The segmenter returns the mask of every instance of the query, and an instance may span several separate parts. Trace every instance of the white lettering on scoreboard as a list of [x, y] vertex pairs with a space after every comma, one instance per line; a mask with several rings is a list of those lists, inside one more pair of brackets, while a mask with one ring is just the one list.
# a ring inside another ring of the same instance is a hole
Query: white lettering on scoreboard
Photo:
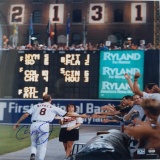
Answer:
[[90, 55], [88, 54], [86, 54], [86, 58], [85, 58], [84, 62], [80, 62], [82, 61], [80, 60], [81, 54], [65, 54], [65, 56], [62, 56], [60, 62], [65, 66], [60, 68], [60, 72], [65, 78], [65, 82], [80, 82], [81, 78], [79, 77], [83, 76], [84, 77], [83, 82], [84, 82], [88, 83], [89, 81], [89, 70], [87, 70], [87, 69], [83, 71], [83, 74], [82, 71], [79, 69], [66, 69], [66, 66], [79, 66], [83, 63], [82, 65], [87, 66], [89, 66], [90, 62]]
[[89, 15], [89, 23], [104, 23], [104, 15], [105, 7], [104, 3], [97, 3], [93, 4], [90, 4]]
[[63, 23], [64, 15], [64, 4], [50, 4], [49, 15], [49, 16], [51, 23]]
[[[24, 86], [20, 86], [18, 90], [18, 95], [23, 95], [23, 98], [39, 98], [38, 95], [41, 91], [43, 94], [48, 93], [48, 84], [52, 81], [54, 77], [50, 75], [54, 74], [53, 73], [52, 67], [50, 67], [50, 61], [54, 60], [49, 58], [53, 58], [53, 57], [46, 53], [40, 56], [40, 53], [33, 53], [35, 54], [27, 53], [29, 54], [20, 55], [19, 57], [19, 61], [21, 65], [19, 67], [19, 72], [21, 79], [24, 84]], [[83, 55], [79, 53], [77, 54], [73, 53], [70, 54], [64, 54], [60, 56], [60, 63], [59, 70], [56, 66], [56, 68], [61, 75], [60, 77], [64, 76], [64, 81], [70, 83], [78, 83], [80, 82], [85, 83], [89, 83], [90, 81], [90, 67], [89, 69], [90, 63], [90, 54], [85, 54]], [[38, 87], [42, 86], [42, 90]]]
[[131, 3], [131, 23], [146, 23], [146, 12], [147, 14], [146, 9], [146, 3]]
[[11, 5], [10, 12], [10, 24], [14, 24], [15, 20], [18, 24], [23, 24], [24, 22], [24, 15], [25, 5], [23, 4], [18, 4], [14, 5]]
[[[49, 81], [49, 71], [46, 69], [41, 70], [40, 74], [37, 70], [38, 69], [28, 69], [28, 70], [22, 67], [19, 67], [19, 73], [23, 73], [24, 75], [24, 82], [39, 82], [39, 78], [42, 77], [44, 83]], [[38, 91], [39, 92], [35, 86], [27, 86], [23, 88], [20, 88], [18, 91], [18, 95], [19, 95], [23, 94], [23, 98], [38, 98], [37, 93], [38, 95]], [[25, 62], [23, 63], [27, 66], [34, 66], [40, 59], [40, 54], [25, 54], [25, 56], [20, 56], [19, 59], [20, 62]], [[43, 57], [43, 65], [45, 66], [49, 66], [49, 54], [44, 54]], [[47, 93], [48, 93], [48, 87], [46, 86], [43, 91], [43, 95]]]

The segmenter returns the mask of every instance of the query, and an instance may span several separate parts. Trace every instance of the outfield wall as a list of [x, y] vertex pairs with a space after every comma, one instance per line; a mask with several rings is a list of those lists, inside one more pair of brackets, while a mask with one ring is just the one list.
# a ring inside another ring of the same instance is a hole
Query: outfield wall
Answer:
[[[35, 104], [40, 103], [43, 101], [40, 99], [33, 100], [29, 99], [0, 99], [0, 123], [3, 124], [7, 124], [16, 123], [19, 118], [32, 106]], [[69, 99], [63, 100], [65, 99], [57, 99], [52, 101], [52, 104], [65, 110], [65, 106], [70, 103], [75, 104], [77, 108], [77, 112], [81, 114], [86, 113], [91, 115], [92, 114], [96, 112], [100, 112], [101, 111], [101, 107], [106, 104], [111, 104], [118, 105], [120, 101], [118, 100], [83, 100], [81, 99], [77, 100], [73, 99]], [[103, 123], [102, 124], [102, 119], [99, 118], [95, 119], [89, 118], [85, 118], [83, 124], [92, 125], [107, 125]], [[29, 118], [28, 118], [21, 123], [23, 124], [30, 124], [31, 122], [30, 116]], [[53, 122], [54, 124], [58, 124], [58, 120], [54, 120]]]

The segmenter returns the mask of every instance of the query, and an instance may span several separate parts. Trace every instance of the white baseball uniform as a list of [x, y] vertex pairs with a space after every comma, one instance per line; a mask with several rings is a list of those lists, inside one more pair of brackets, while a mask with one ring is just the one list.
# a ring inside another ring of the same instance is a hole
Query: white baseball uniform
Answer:
[[34, 153], [36, 156], [37, 148], [38, 150], [38, 156], [39, 160], [44, 160], [45, 154], [46, 154], [47, 144], [50, 132], [49, 129], [49, 123], [53, 121], [56, 115], [63, 116], [66, 114], [66, 111], [65, 111], [60, 108], [56, 107], [52, 105], [48, 102], [44, 102], [44, 103], [37, 104], [31, 107], [27, 112], [28, 113], [31, 115], [32, 115], [31, 120], [32, 123], [30, 128], [31, 144], [31, 153]]

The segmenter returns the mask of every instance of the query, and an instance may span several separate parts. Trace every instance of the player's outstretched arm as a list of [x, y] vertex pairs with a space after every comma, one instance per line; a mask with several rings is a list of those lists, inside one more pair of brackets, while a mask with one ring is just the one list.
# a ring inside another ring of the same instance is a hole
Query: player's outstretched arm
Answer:
[[25, 115], [24, 113], [13, 127], [13, 130], [15, 130], [19, 127], [19, 123], [25, 119], [30, 115], [29, 113], [25, 113]]

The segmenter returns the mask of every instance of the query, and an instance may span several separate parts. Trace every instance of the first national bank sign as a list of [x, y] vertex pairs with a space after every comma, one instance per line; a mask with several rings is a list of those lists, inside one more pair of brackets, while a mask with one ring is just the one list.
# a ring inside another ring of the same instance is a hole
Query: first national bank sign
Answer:
[[128, 95], [133, 95], [133, 93], [130, 88], [128, 83], [125, 79], [124, 74], [127, 73], [131, 76], [131, 80], [133, 80], [135, 72], [140, 72], [141, 76], [139, 80], [138, 81], [139, 86], [141, 90], [143, 89], [143, 85], [144, 57], [144, 51], [138, 50], [123, 50], [119, 51], [114, 50], [116, 51], [102, 51], [100, 54], [100, 63], [99, 82], [99, 98], [110, 98], [121, 99], [123, 96]]

